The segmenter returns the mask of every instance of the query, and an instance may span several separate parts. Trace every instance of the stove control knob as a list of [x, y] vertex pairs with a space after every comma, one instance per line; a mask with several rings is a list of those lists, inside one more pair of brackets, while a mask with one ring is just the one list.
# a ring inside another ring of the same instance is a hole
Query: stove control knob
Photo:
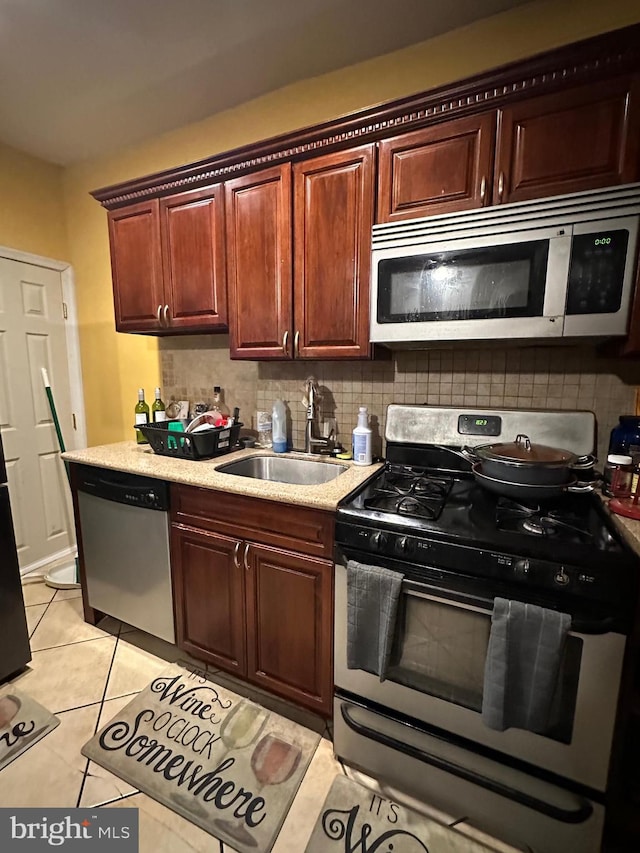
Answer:
[[397, 552], [403, 554], [409, 554], [413, 552], [414, 548], [414, 544], [412, 540], [405, 536], [402, 536], [396, 541], [395, 546]]
[[566, 572], [562, 566], [554, 575], [554, 581], [557, 585], [561, 586], [565, 586], [569, 584], [570, 580], [570, 576]]
[[522, 579], [527, 579], [529, 575], [530, 571], [530, 563], [528, 559], [522, 559], [518, 560], [514, 563], [513, 570], [517, 578]]
[[382, 550], [386, 546], [388, 538], [386, 534], [380, 531], [376, 531], [370, 538], [370, 542], [376, 550]]

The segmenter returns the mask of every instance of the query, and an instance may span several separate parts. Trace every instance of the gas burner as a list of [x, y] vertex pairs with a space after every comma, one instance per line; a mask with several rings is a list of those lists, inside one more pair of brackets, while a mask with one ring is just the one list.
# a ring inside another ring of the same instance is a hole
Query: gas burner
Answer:
[[364, 500], [365, 509], [373, 509], [392, 514], [396, 514], [431, 520], [437, 519], [442, 507], [442, 501], [432, 501], [416, 495], [396, 495], [389, 492], [379, 491], [378, 493]]
[[523, 530], [534, 535], [542, 536], [547, 535], [547, 530], [544, 525], [534, 518], [528, 518], [523, 521], [521, 526]]

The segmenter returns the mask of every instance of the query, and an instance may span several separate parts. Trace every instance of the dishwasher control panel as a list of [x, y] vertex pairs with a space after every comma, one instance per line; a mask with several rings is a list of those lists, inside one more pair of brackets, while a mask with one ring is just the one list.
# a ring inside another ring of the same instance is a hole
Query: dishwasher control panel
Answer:
[[152, 510], [167, 511], [169, 507], [169, 487], [166, 481], [115, 470], [79, 465], [77, 470], [76, 481], [78, 490], [105, 500]]

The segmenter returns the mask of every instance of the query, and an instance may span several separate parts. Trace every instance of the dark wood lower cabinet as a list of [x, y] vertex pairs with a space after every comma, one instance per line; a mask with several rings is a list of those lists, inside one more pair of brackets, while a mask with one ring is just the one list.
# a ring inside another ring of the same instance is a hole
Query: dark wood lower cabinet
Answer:
[[[189, 654], [327, 717], [331, 715], [332, 689], [333, 564], [332, 560], [333, 514], [231, 495], [222, 500], [219, 492], [183, 486], [172, 487], [171, 554], [178, 646]], [[309, 554], [294, 550], [308, 540]], [[229, 506], [238, 522], [230, 522]]]
[[261, 686], [321, 711], [330, 713], [332, 685], [331, 656], [332, 611], [331, 596], [333, 565], [328, 561], [251, 544], [247, 557], [247, 651], [248, 677]]
[[237, 540], [209, 532], [173, 525], [172, 530], [172, 567], [177, 617], [177, 642], [180, 647], [196, 658], [205, 660], [229, 671], [244, 675], [246, 670], [245, 661], [244, 574], [236, 568], [233, 557], [238, 548]]

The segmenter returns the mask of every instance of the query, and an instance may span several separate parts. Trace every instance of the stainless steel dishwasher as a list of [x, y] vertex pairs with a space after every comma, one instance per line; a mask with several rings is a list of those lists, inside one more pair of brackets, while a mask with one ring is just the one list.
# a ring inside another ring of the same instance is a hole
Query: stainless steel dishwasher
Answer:
[[79, 514], [86, 578], [87, 596], [90, 606], [171, 643], [175, 643], [175, 634], [169, 549], [169, 487], [165, 481], [107, 469], [79, 465], [77, 481]]

